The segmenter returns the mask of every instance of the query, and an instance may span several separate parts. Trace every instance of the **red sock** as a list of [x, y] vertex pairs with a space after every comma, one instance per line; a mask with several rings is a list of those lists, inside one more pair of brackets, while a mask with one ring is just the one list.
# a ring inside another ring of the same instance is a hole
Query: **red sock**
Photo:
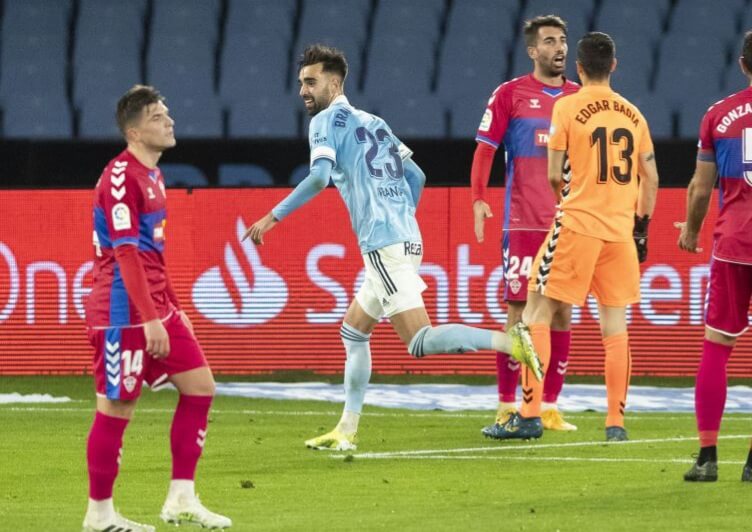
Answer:
[[727, 383], [726, 366], [733, 347], [712, 342], [704, 339], [702, 358], [698, 370], [695, 393], [695, 407], [699, 437], [701, 447], [716, 446], [727, 393]]
[[571, 335], [570, 331], [563, 331], [551, 330], [551, 358], [545, 376], [543, 390], [543, 402], [550, 403], [556, 403], [559, 395], [562, 389], [567, 369]]
[[120, 454], [122, 446], [123, 435], [130, 420], [106, 415], [97, 410], [89, 435], [87, 445], [87, 461], [89, 477], [89, 497], [93, 500], [103, 500], [112, 498], [113, 486], [119, 470]]
[[520, 372], [520, 363], [510, 357], [505, 353], [497, 352], [496, 358], [497, 378], [497, 383], [499, 402], [515, 403], [516, 399], [516, 391], [519, 380]]
[[212, 396], [194, 396], [181, 394], [174, 416], [171, 431], [171, 447], [173, 462], [172, 479], [194, 480], [197, 463], [202, 453], [205, 440], [208, 420], [208, 415], [213, 398]]

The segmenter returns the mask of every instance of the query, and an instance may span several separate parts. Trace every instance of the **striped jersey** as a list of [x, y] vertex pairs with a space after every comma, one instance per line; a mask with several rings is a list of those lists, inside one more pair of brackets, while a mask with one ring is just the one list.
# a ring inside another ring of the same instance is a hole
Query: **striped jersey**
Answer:
[[547, 162], [547, 145], [553, 105], [562, 96], [576, 92], [581, 86], [566, 79], [561, 87], [550, 86], [538, 81], [532, 73], [501, 84], [492, 94], [476, 135], [476, 141], [487, 143], [496, 148], [503, 144], [505, 149], [506, 167], [506, 182], [503, 226], [504, 230], [517, 229], [548, 230], [554, 217], [556, 200], [548, 181]]
[[166, 195], [162, 175], [158, 168], [150, 169], [139, 162], [127, 149], [108, 163], [95, 187], [93, 217], [93, 241], [95, 256], [93, 287], [86, 304], [86, 319], [88, 327], [124, 327], [143, 323], [139, 313], [127, 293], [115, 255], [115, 248], [126, 245], [137, 246], [155, 307], [160, 318], [166, 317], [173, 309], [166, 292], [166, 269], [163, 255], [164, 247], [164, 231], [166, 216]]
[[709, 108], [701, 121], [698, 159], [715, 162], [718, 174], [720, 210], [714, 231], [714, 245], [713, 256], [717, 259], [736, 263], [752, 264], [752, 88], [747, 88], [722, 100]]

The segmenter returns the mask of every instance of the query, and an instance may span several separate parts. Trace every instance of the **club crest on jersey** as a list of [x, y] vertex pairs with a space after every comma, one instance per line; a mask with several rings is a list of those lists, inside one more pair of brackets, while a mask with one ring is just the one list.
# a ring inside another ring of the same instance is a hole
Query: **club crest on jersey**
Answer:
[[129, 394], [130, 393], [134, 391], [137, 381], [136, 377], [131, 376], [127, 376], [123, 381], [123, 385]]
[[490, 127], [491, 127], [493, 115], [490, 109], [486, 109], [478, 129], [481, 131], [489, 131]]
[[540, 101], [538, 98], [531, 98], [529, 101], [530, 108], [533, 109], [539, 109], [541, 108]]
[[131, 229], [131, 219], [129, 207], [123, 203], [116, 203], [112, 209], [112, 220], [113, 226], [116, 231]]
[[519, 293], [519, 292], [521, 288], [521, 283], [522, 282], [517, 279], [513, 279], [509, 282], [509, 286], [512, 293], [515, 294]]

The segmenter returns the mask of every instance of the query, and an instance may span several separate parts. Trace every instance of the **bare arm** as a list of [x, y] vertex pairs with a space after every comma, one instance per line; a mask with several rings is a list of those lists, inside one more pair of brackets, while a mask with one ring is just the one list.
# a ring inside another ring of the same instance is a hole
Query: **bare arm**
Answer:
[[653, 152], [648, 152], [639, 155], [639, 167], [640, 179], [637, 209], [636, 213], [638, 217], [642, 217], [646, 215], [650, 218], [652, 217], [656, 202], [659, 179], [655, 160], [655, 156]]
[[548, 179], [557, 201], [557, 203], [561, 201], [561, 189], [563, 172], [563, 168], [566, 152], [562, 150], [556, 150], [548, 147]]
[[703, 251], [697, 245], [699, 233], [708, 210], [709, 204], [717, 174], [717, 167], [715, 162], [697, 159], [695, 173], [687, 189], [687, 218], [686, 222], [674, 224], [681, 229], [678, 245], [682, 250], [693, 252]]

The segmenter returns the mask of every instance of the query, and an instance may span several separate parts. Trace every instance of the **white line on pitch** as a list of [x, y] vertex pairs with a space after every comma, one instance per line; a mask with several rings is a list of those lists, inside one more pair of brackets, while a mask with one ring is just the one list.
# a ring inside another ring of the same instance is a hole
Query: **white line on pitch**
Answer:
[[[489, 456], [473, 455], [469, 456], [445, 455], [432, 455], [430, 456], [407, 456], [385, 457], [364, 457], [370, 459], [406, 459], [429, 460], [479, 460], [512, 461], [555, 462], [591, 462], [614, 463], [651, 463], [664, 464], [668, 463], [675, 464], [691, 464], [693, 459], [654, 459], [632, 458], [613, 458], [560, 456], [558, 457], [550, 456], [542, 457], [520, 456]], [[719, 461], [718, 463], [722, 465], [740, 465], [746, 463], [743, 461]], [[365, 458], [361, 455], [354, 455], [358, 458]]]
[[[491, 419], [492, 413], [481, 413], [477, 412], [469, 413], [457, 413], [436, 411], [420, 412], [400, 410], [399, 412], [367, 412], [364, 417], [401, 417], [428, 418]], [[212, 413], [231, 414], [285, 416], [339, 416], [342, 412], [334, 411], [291, 411], [244, 409], [219, 409], [212, 409]], [[0, 412], [92, 412], [94, 408], [69, 407], [30, 407], [0, 405]], [[694, 414], [690, 412], [671, 415], [664, 415], [647, 412], [628, 412], [628, 421], [671, 420], [685, 420]], [[731, 413], [724, 415], [723, 421], [752, 421], [752, 416]], [[175, 409], [163, 408], [136, 408], [139, 413], [172, 413]], [[567, 419], [589, 419], [595, 416], [580, 414], [570, 414], [565, 412]], [[81, 403], [81, 399], [74, 402]]]
[[[418, 450], [372, 453], [360, 453], [353, 455], [358, 458], [380, 458], [411, 457], [431, 455], [437, 455], [445, 453], [482, 453], [502, 451], [511, 451], [530, 450], [553, 449], [575, 447], [585, 447], [611, 445], [632, 445], [652, 443], [667, 443], [689, 441], [696, 441], [696, 436], [680, 437], [657, 439], [630, 440], [619, 442], [591, 441], [545, 444], [509, 445], [450, 449]], [[718, 439], [748, 439], [749, 435], [720, 435]], [[339, 454], [331, 457], [342, 457], [345, 455]]]

